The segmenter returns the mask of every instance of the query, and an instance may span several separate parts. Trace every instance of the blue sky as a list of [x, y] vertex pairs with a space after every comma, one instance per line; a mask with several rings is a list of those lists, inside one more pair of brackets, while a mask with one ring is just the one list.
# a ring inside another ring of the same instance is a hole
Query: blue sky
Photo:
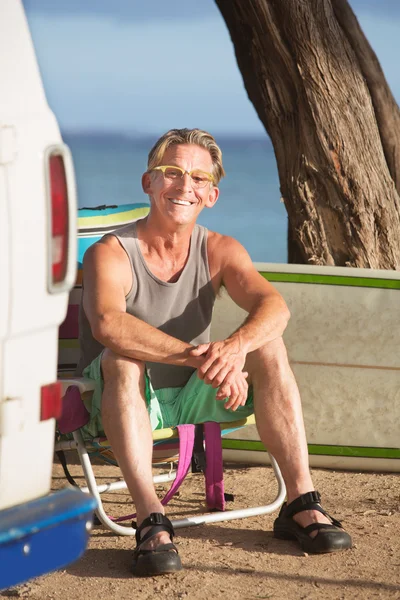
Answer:
[[[222, 135], [264, 135], [264, 130], [245, 91], [226, 26], [213, 0], [27, 0], [23, 0], [36, 50], [48, 100], [64, 131], [98, 130], [123, 132], [131, 134], [159, 134], [172, 127], [200, 127]], [[397, 66], [399, 40], [400, 0], [350, 0], [363, 28], [380, 61], [396, 99], [400, 102], [400, 71]]]

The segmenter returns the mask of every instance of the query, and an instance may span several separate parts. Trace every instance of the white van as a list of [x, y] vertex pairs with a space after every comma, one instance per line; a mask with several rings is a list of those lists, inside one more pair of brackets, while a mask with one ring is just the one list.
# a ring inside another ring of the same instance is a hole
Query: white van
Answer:
[[[0, 570], [0, 589], [60, 566], [79, 556], [88, 536], [76, 535], [80, 527], [89, 529], [88, 520], [93, 508], [93, 499], [71, 489], [49, 496], [54, 448], [55, 420], [61, 409], [61, 391], [57, 381], [57, 351], [58, 329], [66, 314], [69, 290], [73, 286], [76, 274], [76, 199], [73, 166], [69, 150], [62, 142], [56, 118], [48, 107], [24, 11], [20, 0], [2, 0], [0, 7], [0, 334], [0, 564], [8, 567]], [[64, 536], [74, 529], [75, 541], [60, 538], [60, 526]], [[41, 533], [46, 529], [44, 546], [40, 542]]]

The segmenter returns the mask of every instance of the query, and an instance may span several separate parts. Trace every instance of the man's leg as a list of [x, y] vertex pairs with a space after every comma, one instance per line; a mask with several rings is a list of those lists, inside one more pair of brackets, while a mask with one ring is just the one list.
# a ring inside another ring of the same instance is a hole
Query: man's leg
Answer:
[[[281, 470], [287, 489], [287, 500], [288, 504], [301, 495], [314, 489], [309, 469], [307, 445], [299, 391], [292, 371], [289, 364], [286, 349], [282, 338], [278, 338], [258, 350], [248, 354], [245, 369], [248, 373], [253, 387], [255, 414], [258, 431], [262, 442], [275, 458]], [[314, 510], [297, 513], [293, 518], [302, 528], [315, 522], [326, 523], [332, 522], [319, 512]], [[310, 536], [314, 536], [318, 533], [314, 531]]]
[[[102, 397], [102, 419], [104, 430], [114, 453], [136, 507], [138, 525], [152, 513], [164, 513], [164, 508], [156, 494], [152, 478], [152, 449], [153, 445], [150, 421], [146, 407], [145, 394], [145, 370], [144, 363], [118, 355], [107, 349], [103, 352], [101, 364], [104, 382], [104, 389]], [[151, 549], [162, 543], [170, 543], [169, 533], [161, 532], [142, 545], [144, 549]], [[141, 537], [147, 532], [145, 528]]]

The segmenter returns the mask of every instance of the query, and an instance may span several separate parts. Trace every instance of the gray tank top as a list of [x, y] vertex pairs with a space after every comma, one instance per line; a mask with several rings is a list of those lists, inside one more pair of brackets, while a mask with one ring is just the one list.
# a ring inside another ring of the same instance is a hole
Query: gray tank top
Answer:
[[[188, 260], [178, 280], [173, 283], [162, 281], [152, 274], [147, 266], [139, 246], [136, 230], [136, 222], [118, 230], [114, 235], [126, 252], [131, 264], [133, 276], [133, 285], [126, 297], [126, 312], [176, 338], [195, 345], [208, 342], [210, 337], [210, 326], [215, 297], [209, 270], [207, 252], [207, 229], [197, 224], [192, 233]], [[146, 366], [154, 389], [184, 386], [194, 371], [195, 368], [148, 362]], [[103, 346], [93, 338], [88, 320], [81, 304], [79, 323], [81, 356], [77, 371], [80, 375], [83, 370], [102, 351]]]

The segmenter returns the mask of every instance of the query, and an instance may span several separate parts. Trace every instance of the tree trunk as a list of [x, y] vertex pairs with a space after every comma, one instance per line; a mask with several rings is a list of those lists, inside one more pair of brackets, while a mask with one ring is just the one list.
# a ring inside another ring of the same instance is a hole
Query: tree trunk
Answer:
[[[296, 247], [292, 254], [298, 260], [302, 255], [306, 263], [394, 269], [400, 268], [400, 201], [388, 168], [369, 91], [355, 51], [335, 16], [332, 3], [336, 2], [337, 13], [343, 15], [343, 0], [244, 0], [216, 0], [230, 32], [239, 65], [249, 97], [272, 140], [277, 160], [282, 195], [288, 213], [291, 231]], [[391, 155], [397, 157], [394, 139]], [[378, 69], [374, 68], [373, 76], [377, 78]]]
[[389, 171], [397, 189], [400, 194], [400, 111], [389, 87], [377, 57], [365, 36], [347, 0], [332, 0], [333, 10], [338, 22], [346, 36], [358, 60], [359, 65], [369, 90], [380, 134], [381, 141]]

